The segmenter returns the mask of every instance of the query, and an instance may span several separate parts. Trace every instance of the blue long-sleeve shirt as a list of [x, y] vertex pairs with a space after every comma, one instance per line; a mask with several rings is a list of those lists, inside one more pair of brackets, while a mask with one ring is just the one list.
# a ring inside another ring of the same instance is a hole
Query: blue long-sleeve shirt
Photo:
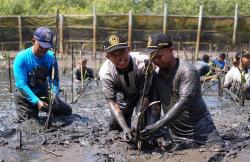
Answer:
[[59, 90], [59, 85], [58, 66], [57, 61], [54, 57], [53, 52], [49, 51], [41, 57], [37, 57], [32, 51], [32, 47], [30, 47], [18, 53], [14, 61], [14, 66], [13, 66], [15, 82], [16, 88], [26, 97], [28, 101], [35, 105], [39, 100], [39, 95], [48, 94], [48, 85], [52, 86], [52, 81], [51, 77], [53, 61], [55, 59], [55, 74], [53, 86], [53, 91], [56, 95], [57, 94]]
[[225, 65], [225, 61], [221, 61], [217, 59], [216, 59], [212, 61], [212, 63], [221, 69], [223, 69]]

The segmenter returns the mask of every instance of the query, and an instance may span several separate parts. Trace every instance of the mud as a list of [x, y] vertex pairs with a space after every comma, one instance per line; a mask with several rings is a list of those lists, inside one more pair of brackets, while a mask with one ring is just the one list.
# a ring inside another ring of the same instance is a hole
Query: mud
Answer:
[[[40, 113], [40, 120], [31, 120], [21, 123], [16, 122], [16, 115], [13, 94], [8, 92], [9, 82], [5, 70], [0, 71], [0, 161], [94, 161], [169, 161], [173, 162], [186, 161], [207, 161], [211, 162], [218, 161], [227, 161], [231, 162], [238, 161], [250, 161], [250, 141], [249, 139], [250, 125], [247, 121], [250, 101], [246, 101], [246, 106], [241, 106], [223, 97], [218, 97], [217, 92], [217, 86], [215, 85], [204, 92], [204, 98], [217, 128], [225, 143], [223, 148], [215, 146], [211, 147], [197, 147], [189, 143], [186, 150], [184, 145], [170, 149], [165, 149], [157, 147], [151, 148], [145, 148], [140, 151], [136, 150], [136, 145], [127, 143], [122, 140], [120, 131], [108, 131], [107, 126], [107, 120], [110, 113], [101, 91], [100, 83], [96, 81], [92, 81], [85, 90], [83, 96], [76, 104], [71, 104], [74, 113], [70, 116], [53, 118], [51, 129], [44, 131], [43, 126], [46, 119], [46, 114]], [[71, 79], [67, 76], [61, 76], [61, 84], [67, 94], [67, 101], [71, 102], [71, 96], [70, 91]], [[20, 150], [20, 130], [22, 133], [22, 145]], [[75, 84], [74, 89], [80, 86]], [[204, 88], [208, 85], [203, 85]], [[63, 100], [65, 95], [62, 95]]]

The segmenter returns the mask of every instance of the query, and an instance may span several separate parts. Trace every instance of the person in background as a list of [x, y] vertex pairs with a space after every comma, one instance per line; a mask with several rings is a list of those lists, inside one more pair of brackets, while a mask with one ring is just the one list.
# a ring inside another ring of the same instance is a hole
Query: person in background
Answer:
[[239, 101], [243, 94], [243, 92], [246, 93], [246, 98], [249, 99], [250, 99], [250, 76], [248, 72], [248, 68], [250, 65], [250, 54], [248, 51], [244, 50], [235, 54], [235, 61], [234, 65], [236, 66], [231, 67], [231, 68], [225, 76], [224, 87], [224, 92], [229, 95], [231, 99], [235, 101]]
[[[75, 82], [81, 82], [82, 78], [81, 75], [83, 75], [83, 80], [92, 79], [94, 79], [94, 73], [92, 69], [86, 66], [87, 64], [87, 60], [86, 58], [82, 58], [82, 60], [80, 59], [75, 69], [74, 70]], [[82, 74], [81, 72], [82, 69]]]

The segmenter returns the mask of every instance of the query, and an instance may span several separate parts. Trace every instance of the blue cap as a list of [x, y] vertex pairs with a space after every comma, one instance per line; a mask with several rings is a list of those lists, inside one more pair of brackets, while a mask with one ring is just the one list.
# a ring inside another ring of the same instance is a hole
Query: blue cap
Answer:
[[53, 48], [53, 35], [51, 31], [49, 31], [51, 30], [45, 27], [39, 27], [39, 29], [38, 27], [34, 33], [34, 37], [39, 43], [43, 48]]

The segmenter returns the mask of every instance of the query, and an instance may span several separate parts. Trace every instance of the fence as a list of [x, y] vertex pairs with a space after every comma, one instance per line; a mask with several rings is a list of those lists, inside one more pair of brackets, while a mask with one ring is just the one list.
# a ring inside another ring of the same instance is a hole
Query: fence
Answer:
[[[198, 57], [199, 49], [211, 50], [218, 48], [222, 50], [226, 50], [226, 48], [242, 48], [243, 45], [249, 45], [250, 27], [250, 16], [238, 16], [238, 6], [235, 7], [235, 16], [226, 16], [222, 17], [214, 16], [204, 16], [202, 7], [201, 6], [199, 15], [193, 16], [184, 16], [168, 15], [167, 10], [167, 4], [166, 6], [162, 15], [143, 15], [133, 14], [130, 11], [128, 14], [112, 15], [102, 15], [96, 14], [95, 9], [92, 15], [64, 15], [60, 14], [59, 25], [59, 53], [61, 54], [66, 53], [69, 45], [74, 44], [74, 47], [79, 49], [84, 42], [86, 50], [87, 49], [93, 50], [94, 57], [97, 50], [102, 50], [102, 44], [105, 38], [111, 33], [121, 33], [128, 37], [128, 43], [132, 50], [135, 50], [146, 47], [147, 38], [150, 34], [157, 33], [168, 32], [171, 36], [177, 49], [183, 45], [195, 48], [196, 59]], [[0, 17], [0, 43], [2, 50], [17, 50], [31, 45], [31, 39], [36, 28], [40, 26], [47, 26], [53, 31], [55, 31], [56, 20], [55, 15], [50, 16], [5, 16]]]

